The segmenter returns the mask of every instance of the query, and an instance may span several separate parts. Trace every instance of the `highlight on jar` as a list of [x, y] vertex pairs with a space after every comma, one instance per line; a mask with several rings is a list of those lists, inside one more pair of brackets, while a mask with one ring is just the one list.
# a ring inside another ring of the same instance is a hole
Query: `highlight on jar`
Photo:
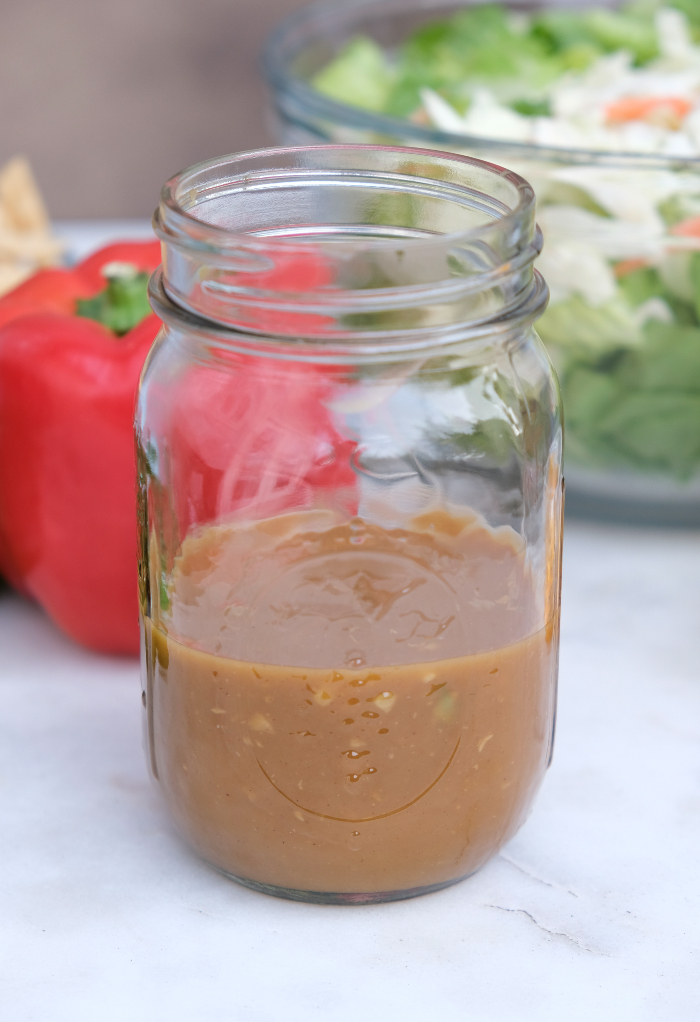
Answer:
[[151, 773], [181, 834], [207, 862], [243, 885], [281, 897], [326, 903], [390, 901], [434, 891], [470, 876], [503, 846], [525, 821], [552, 756], [556, 697], [562, 520], [562, 434], [556, 377], [533, 325], [547, 302], [546, 284], [532, 266], [541, 247], [532, 188], [519, 175], [475, 159], [419, 149], [352, 145], [266, 150], [224, 157], [186, 170], [166, 184], [153, 222], [163, 245], [163, 266], [151, 282], [151, 301], [164, 326], [144, 368], [136, 416], [144, 727]]

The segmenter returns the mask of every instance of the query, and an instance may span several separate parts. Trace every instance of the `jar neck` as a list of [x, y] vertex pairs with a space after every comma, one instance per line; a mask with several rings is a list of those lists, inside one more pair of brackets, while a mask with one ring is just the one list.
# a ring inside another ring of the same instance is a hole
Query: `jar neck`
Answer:
[[483, 323], [417, 331], [357, 335], [349, 337], [308, 335], [295, 337], [245, 331], [212, 322], [174, 302], [166, 290], [163, 268], [159, 267], [149, 282], [149, 300], [159, 319], [188, 347], [195, 345], [204, 359], [225, 353], [272, 358], [285, 361], [348, 365], [400, 363], [455, 355], [468, 362], [490, 360], [496, 350], [512, 351], [528, 337], [532, 326], [545, 309], [550, 294], [542, 276], [535, 270], [528, 298], [512, 312]]
[[546, 289], [532, 268], [543, 241], [534, 221], [535, 198], [529, 185], [513, 173], [469, 158], [421, 150], [367, 146], [324, 146], [243, 154], [196, 166], [166, 184], [153, 224], [163, 244], [163, 276], [153, 291], [156, 304], [174, 306], [217, 327], [262, 337], [304, 339], [310, 343], [412, 347], [458, 334], [503, 332], [503, 322], [532, 321], [544, 308]]

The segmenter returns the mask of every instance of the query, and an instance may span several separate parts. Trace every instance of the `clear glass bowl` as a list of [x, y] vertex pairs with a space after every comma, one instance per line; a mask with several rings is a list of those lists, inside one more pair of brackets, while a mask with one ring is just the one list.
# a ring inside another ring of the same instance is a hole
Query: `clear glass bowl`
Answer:
[[[312, 5], [282, 22], [270, 37], [264, 55], [264, 70], [274, 98], [273, 113], [277, 137], [286, 144], [335, 141], [399, 143], [472, 155], [513, 169], [533, 184], [538, 198], [538, 218], [545, 234], [545, 250], [539, 263], [554, 295], [538, 328], [558, 369], [567, 423], [567, 510], [588, 516], [652, 524], [700, 525], [700, 239], [671, 235], [672, 222], [700, 212], [700, 160], [647, 154], [597, 152], [555, 148], [453, 134], [337, 102], [316, 91], [308, 82], [356, 35], [367, 35], [391, 50], [426, 21], [446, 17], [466, 5], [426, 0], [356, 0]], [[670, 300], [639, 301], [639, 273], [658, 273]], [[508, 5], [524, 12], [537, 6], [526, 2]], [[643, 220], [643, 230], [635, 225], [634, 216]], [[634, 270], [634, 259], [645, 263]]]

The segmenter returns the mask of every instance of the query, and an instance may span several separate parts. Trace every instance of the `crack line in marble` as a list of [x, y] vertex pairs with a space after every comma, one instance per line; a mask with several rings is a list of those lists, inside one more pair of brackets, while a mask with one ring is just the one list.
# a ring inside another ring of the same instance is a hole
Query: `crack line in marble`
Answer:
[[499, 857], [525, 875], [534, 880], [544, 885], [556, 890], [564, 891], [574, 897], [579, 898], [578, 894], [570, 889], [554, 883], [545, 880], [531, 872], [513, 860], [509, 858], [502, 853], [500, 853]]
[[516, 914], [523, 914], [528, 918], [540, 929], [549, 935], [561, 937], [573, 944], [578, 949], [590, 953], [606, 957], [611, 957], [608, 953], [587, 946], [568, 934], [561, 931], [554, 931], [549, 929], [543, 925], [527, 910], [520, 908], [510, 908], [503, 906], [486, 903], [482, 906]]

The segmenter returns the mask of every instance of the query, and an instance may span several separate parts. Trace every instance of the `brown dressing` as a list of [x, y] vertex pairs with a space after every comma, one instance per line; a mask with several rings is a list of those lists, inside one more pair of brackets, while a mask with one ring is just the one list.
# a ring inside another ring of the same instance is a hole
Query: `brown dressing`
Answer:
[[352, 893], [405, 891], [449, 882], [471, 873], [499, 849], [523, 822], [546, 768], [553, 718], [555, 659], [552, 630], [541, 627], [523, 548], [511, 530], [491, 531], [475, 521], [438, 512], [413, 520], [410, 529], [383, 529], [357, 519], [342, 524], [330, 512], [304, 512], [242, 528], [215, 527], [186, 540], [172, 576], [159, 628], [146, 620], [150, 761], [180, 830], [204, 857], [234, 877], [297, 891]]

